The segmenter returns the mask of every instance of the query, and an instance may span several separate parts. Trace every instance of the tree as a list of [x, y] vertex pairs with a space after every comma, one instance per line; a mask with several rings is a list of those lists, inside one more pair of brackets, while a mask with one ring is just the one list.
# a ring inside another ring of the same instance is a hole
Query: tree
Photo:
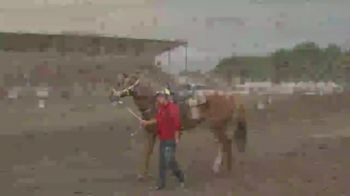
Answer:
[[288, 50], [284, 49], [279, 49], [281, 50], [278, 50], [271, 55], [272, 57], [273, 76], [273, 81], [277, 83], [281, 82], [282, 78], [288, 77], [286, 75], [286, 69], [289, 68], [289, 64], [288, 59], [289, 61], [289, 56], [290, 52]]
[[330, 44], [327, 46], [328, 47], [324, 49], [324, 53], [328, 59], [333, 60], [334, 60], [340, 56], [342, 55], [342, 51], [340, 47], [335, 44]]
[[293, 51], [293, 56], [297, 59], [299, 63], [301, 63], [299, 66], [303, 65], [304, 68], [302, 70], [306, 72], [307, 78], [311, 79], [312, 80], [317, 80], [318, 78], [320, 67], [322, 63], [322, 51], [318, 45], [316, 43], [312, 42], [304, 42], [299, 44], [298, 44], [293, 48], [292, 53]]
[[[239, 75], [253, 79], [259, 80], [268, 78], [272, 78], [276, 82], [283, 80], [292, 80], [296, 81], [307, 80], [338, 80], [344, 69], [342, 67], [344, 54], [339, 46], [330, 43], [326, 48], [320, 48], [316, 43], [310, 42], [303, 42], [290, 49], [281, 49], [277, 50], [270, 55], [265, 57], [247, 56], [233, 56], [224, 59], [216, 66], [215, 71], [222, 74], [232, 71], [235, 75]], [[239, 73], [244, 73], [243, 75]]]
[[341, 48], [335, 44], [330, 44], [326, 47], [328, 48], [323, 49], [322, 64], [322, 68], [321, 73], [323, 77], [323, 79], [329, 80], [337, 77], [341, 63], [340, 60], [341, 59], [343, 54]]

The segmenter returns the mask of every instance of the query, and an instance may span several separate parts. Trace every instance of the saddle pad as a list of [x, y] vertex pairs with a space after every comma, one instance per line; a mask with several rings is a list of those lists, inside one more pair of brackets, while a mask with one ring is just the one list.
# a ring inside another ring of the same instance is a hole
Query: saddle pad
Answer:
[[206, 99], [205, 92], [203, 91], [196, 91], [194, 94], [194, 96], [187, 99], [187, 104], [188, 102], [189, 107], [195, 107], [199, 105], [205, 104], [207, 100]]

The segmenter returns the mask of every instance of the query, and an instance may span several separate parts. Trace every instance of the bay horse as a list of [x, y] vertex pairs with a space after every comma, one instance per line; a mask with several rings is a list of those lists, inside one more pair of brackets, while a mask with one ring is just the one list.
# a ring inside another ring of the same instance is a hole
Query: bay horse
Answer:
[[[213, 90], [211, 91], [198, 91], [194, 97], [183, 97], [182, 101], [180, 96], [177, 101], [180, 107], [182, 131], [187, 131], [198, 126], [200, 124], [205, 121], [208, 123], [216, 139], [219, 143], [219, 150], [213, 165], [213, 169], [215, 173], [219, 172], [221, 166], [225, 163], [227, 171], [231, 171], [232, 161], [232, 139], [236, 144], [239, 152], [244, 152], [247, 140], [247, 122], [245, 112], [245, 107], [240, 98], [236, 95], [221, 91]], [[112, 86], [109, 96], [110, 102], [118, 102], [121, 98], [128, 97], [132, 97], [134, 103], [140, 111], [142, 119], [148, 120], [154, 117], [156, 113], [155, 99], [156, 89], [148, 82], [143, 80], [136, 74], [123, 74], [118, 76], [117, 86], [119, 90]], [[146, 142], [145, 142], [143, 162], [141, 169], [141, 178], [148, 174], [149, 161], [152, 154], [156, 138], [156, 125], [145, 127]], [[230, 123], [236, 123], [236, 128], [229, 132], [227, 129]]]

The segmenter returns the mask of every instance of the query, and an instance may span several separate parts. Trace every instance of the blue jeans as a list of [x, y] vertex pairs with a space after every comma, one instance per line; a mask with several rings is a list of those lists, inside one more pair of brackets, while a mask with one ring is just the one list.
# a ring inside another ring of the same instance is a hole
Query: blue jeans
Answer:
[[160, 141], [159, 156], [159, 179], [158, 186], [160, 187], [164, 187], [166, 182], [166, 173], [168, 169], [170, 169], [180, 182], [184, 182], [184, 177], [183, 173], [180, 169], [178, 164], [175, 158], [176, 145], [175, 140], [167, 140], [163, 141]]

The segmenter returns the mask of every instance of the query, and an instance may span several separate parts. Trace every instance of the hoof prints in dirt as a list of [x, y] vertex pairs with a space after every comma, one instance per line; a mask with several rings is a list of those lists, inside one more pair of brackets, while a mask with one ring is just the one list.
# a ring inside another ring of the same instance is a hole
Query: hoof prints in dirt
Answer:
[[[110, 125], [100, 125], [85, 127], [82, 126], [78, 128], [80, 131], [75, 130], [69, 131], [44, 132], [28, 133], [24, 135], [6, 135], [0, 136], [0, 154], [9, 154], [0, 164], [0, 168], [11, 168], [14, 164], [19, 165], [34, 163], [46, 156], [53, 160], [63, 160], [67, 159], [67, 156], [75, 156], [84, 152], [88, 154], [88, 156], [98, 158], [96, 159], [108, 160], [112, 159], [114, 161], [119, 156], [129, 147], [130, 143], [129, 139], [121, 140], [117, 138], [130, 138], [129, 133], [125, 131], [125, 127], [111, 129], [115, 125], [108, 124]], [[106, 149], [114, 149], [111, 151]]]

